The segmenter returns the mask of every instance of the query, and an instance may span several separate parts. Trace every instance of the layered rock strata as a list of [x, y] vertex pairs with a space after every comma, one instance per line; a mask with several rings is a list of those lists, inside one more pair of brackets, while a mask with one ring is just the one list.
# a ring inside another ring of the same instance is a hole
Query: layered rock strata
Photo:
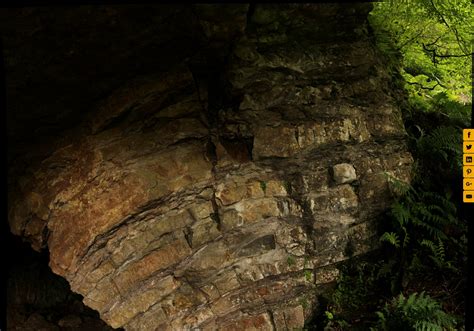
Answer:
[[209, 8], [200, 9], [201, 22], [208, 39], [230, 50], [216, 56], [216, 67], [201, 61], [212, 52], [212, 47], [195, 57], [195, 65], [177, 64], [164, 73], [137, 78], [109, 95], [87, 119], [89, 133], [65, 138], [64, 143], [38, 165], [18, 179], [18, 186], [11, 195], [9, 217], [12, 232], [27, 238], [35, 249], [49, 248], [51, 270], [67, 279], [74, 291], [83, 295], [85, 304], [99, 312], [102, 319], [112, 326], [133, 330], [289, 330], [302, 327], [312, 314], [319, 288], [337, 277], [336, 263], [376, 248], [376, 219], [392, 202], [387, 180], [391, 176], [408, 181], [412, 160], [405, 143], [405, 133], [399, 110], [389, 94], [390, 79], [365, 28], [369, 5], [301, 5], [238, 6], [229, 11], [236, 25], [226, 30]]

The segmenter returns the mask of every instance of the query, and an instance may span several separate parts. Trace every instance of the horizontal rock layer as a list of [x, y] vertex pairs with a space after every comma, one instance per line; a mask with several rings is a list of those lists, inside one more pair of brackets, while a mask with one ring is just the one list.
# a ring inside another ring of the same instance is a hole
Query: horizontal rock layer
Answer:
[[408, 182], [412, 160], [404, 141], [405, 133], [399, 110], [388, 93], [390, 80], [366, 30], [367, 5], [228, 5], [221, 18], [216, 6], [197, 6], [196, 11], [204, 33], [210, 44], [206, 52], [195, 55], [189, 66], [179, 63], [164, 72], [139, 77], [124, 85], [99, 103], [97, 111], [86, 115], [87, 133], [70, 134], [39, 164], [20, 176], [10, 196], [9, 221], [13, 232], [28, 239], [35, 249], [49, 248], [51, 269], [69, 281], [73, 290], [84, 296], [84, 303], [100, 312], [101, 318], [113, 327], [123, 327], [128, 330], [286, 330], [302, 327], [311, 316], [319, 288], [337, 277], [336, 263], [375, 248], [376, 218], [392, 203], [386, 174]]

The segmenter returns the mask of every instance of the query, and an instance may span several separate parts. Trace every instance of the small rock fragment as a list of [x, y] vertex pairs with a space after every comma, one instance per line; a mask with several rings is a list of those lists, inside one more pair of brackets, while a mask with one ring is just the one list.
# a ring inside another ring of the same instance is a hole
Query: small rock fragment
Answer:
[[351, 164], [346, 163], [342, 163], [334, 166], [333, 167], [333, 177], [337, 185], [338, 184], [351, 183], [357, 179], [356, 172], [354, 168]]

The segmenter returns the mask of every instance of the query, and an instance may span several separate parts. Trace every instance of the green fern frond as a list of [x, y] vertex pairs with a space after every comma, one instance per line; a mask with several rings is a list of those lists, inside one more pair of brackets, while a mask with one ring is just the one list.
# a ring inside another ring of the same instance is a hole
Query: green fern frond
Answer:
[[410, 210], [407, 208], [402, 204], [398, 202], [396, 202], [392, 207], [391, 212], [392, 214], [400, 225], [403, 225], [408, 223], [410, 219]]
[[452, 329], [455, 325], [455, 319], [450, 315], [446, 313], [441, 309], [441, 305], [435, 300], [423, 292], [419, 293], [412, 293], [408, 298], [401, 294], [385, 305], [383, 311], [377, 312], [379, 330], [437, 330]]
[[393, 232], [385, 232], [380, 238], [379, 240], [382, 242], [387, 242], [392, 245], [396, 247], [396, 248], [400, 247], [400, 242], [399, 238], [397, 234]]
[[416, 331], [443, 331], [443, 328], [439, 325], [435, 323], [426, 321], [420, 321], [416, 323], [414, 327]]
[[458, 128], [451, 126], [442, 126], [435, 129], [427, 135], [420, 137], [417, 142], [417, 148], [420, 154], [433, 156], [441, 156], [445, 161], [449, 161], [451, 155], [458, 168], [462, 166], [459, 156], [462, 154], [461, 145], [462, 147], [462, 136]]

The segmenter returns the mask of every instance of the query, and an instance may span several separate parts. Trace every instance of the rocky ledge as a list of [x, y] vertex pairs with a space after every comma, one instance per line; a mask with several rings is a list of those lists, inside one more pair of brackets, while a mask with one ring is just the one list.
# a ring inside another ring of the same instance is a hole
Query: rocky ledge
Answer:
[[74, 291], [83, 295], [85, 304], [99, 312], [102, 319], [111, 326], [134, 330], [289, 330], [303, 327], [317, 305], [317, 294], [337, 277], [337, 263], [374, 249], [377, 245], [377, 218], [392, 202], [388, 181], [389, 175], [409, 182], [412, 159], [407, 150], [401, 114], [390, 94], [391, 80], [367, 30], [367, 16], [371, 4], [282, 4], [278, 5], [194, 5], [193, 13], [202, 30], [202, 45], [183, 61], [179, 55], [168, 67], [129, 79], [106, 96], [76, 124], [84, 130], [69, 130], [36, 162], [32, 162], [10, 184], [9, 220], [12, 233], [26, 238], [36, 250], [49, 249], [51, 270], [67, 279]]

